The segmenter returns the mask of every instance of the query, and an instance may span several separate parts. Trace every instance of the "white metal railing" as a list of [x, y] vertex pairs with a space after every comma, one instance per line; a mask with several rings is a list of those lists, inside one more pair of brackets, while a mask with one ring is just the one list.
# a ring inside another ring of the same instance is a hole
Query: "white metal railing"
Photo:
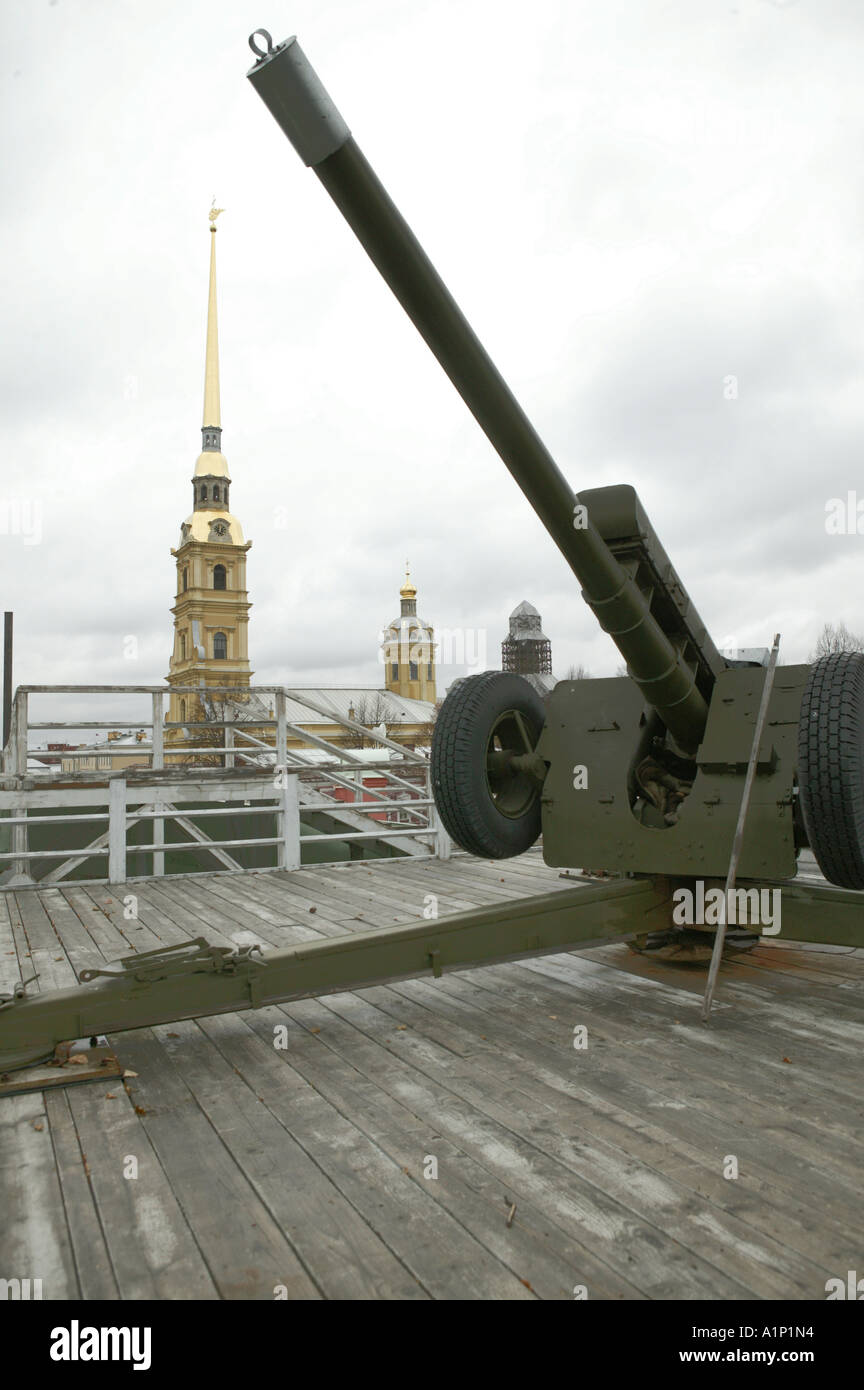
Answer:
[[[90, 863], [106, 872], [94, 881], [125, 882], [129, 854], [152, 856], [152, 876], [166, 874], [165, 855], [203, 854], [229, 872], [244, 872], [250, 867], [292, 869], [302, 866], [304, 845], [341, 842], [363, 846], [378, 840], [404, 853], [448, 858], [452, 847], [434, 808], [427, 758], [354, 719], [341, 716], [302, 690], [262, 687], [32, 686], [16, 690], [0, 785], [0, 834], [8, 827], [8, 849], [0, 849], [0, 870], [11, 868], [6, 887], [33, 882], [36, 862], [59, 861], [39, 875], [39, 883], [56, 883]], [[58, 751], [57, 756], [79, 764], [76, 773], [28, 768], [29, 738], [32, 730], [115, 730], [119, 721], [29, 720], [29, 698], [34, 695], [117, 696], [150, 695], [152, 720], [134, 722], [138, 730], [152, 730], [151, 745], [112, 743]], [[172, 724], [164, 719], [164, 697], [174, 692], [210, 697], [237, 691], [274, 697], [275, 718], [216, 719]], [[286, 717], [289, 699], [337, 726], [401, 757], [400, 773], [378, 759], [373, 764], [352, 749], [333, 743]], [[274, 834], [218, 839], [206, 834], [207, 818], [259, 816], [273, 816]], [[197, 747], [165, 742], [165, 731], [221, 730], [221, 743]], [[81, 758], [97, 756], [114, 760], [138, 755], [150, 765], [109, 769], [79, 766]], [[244, 866], [230, 850], [271, 851], [272, 862]], [[86, 844], [70, 844], [77, 826], [102, 823], [104, 830]], [[129, 844], [130, 828], [152, 822], [152, 842]], [[218, 759], [216, 769], [193, 761], [165, 764], [166, 757]], [[40, 832], [32, 844], [35, 828], [49, 826], [56, 831], [53, 843]], [[272, 743], [249, 732], [274, 730]], [[307, 748], [288, 748], [289, 734]], [[175, 826], [172, 840], [165, 840], [166, 824]], [[365, 785], [364, 774], [373, 776], [380, 786]], [[301, 833], [303, 816], [313, 821]], [[314, 823], [327, 816], [326, 830]], [[189, 838], [177, 839], [177, 828]]]

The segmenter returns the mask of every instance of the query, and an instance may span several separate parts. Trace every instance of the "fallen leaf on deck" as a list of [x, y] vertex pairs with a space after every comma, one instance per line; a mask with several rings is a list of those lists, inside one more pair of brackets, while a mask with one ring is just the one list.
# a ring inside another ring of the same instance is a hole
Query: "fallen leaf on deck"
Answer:
[[105, 1098], [112, 1100], [117, 1098], [116, 1093], [106, 1093]]
[[39, 1131], [43, 1131], [44, 1127], [41, 1122], [36, 1122], [33, 1126], [34, 1130]]
[[145, 1115], [149, 1113], [147, 1109], [141, 1106], [136, 1104], [134, 1108], [137, 1115], [141, 1116]]
[[123, 1078], [130, 1077], [137, 1077], [138, 1073], [130, 1069], [125, 1069], [122, 1074]]

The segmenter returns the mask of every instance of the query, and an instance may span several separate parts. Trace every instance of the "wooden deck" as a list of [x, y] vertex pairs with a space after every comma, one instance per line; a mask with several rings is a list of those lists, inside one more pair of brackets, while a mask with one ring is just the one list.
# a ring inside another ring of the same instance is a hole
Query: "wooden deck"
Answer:
[[[583, 1285], [590, 1299], [825, 1299], [825, 1280], [864, 1268], [861, 1192], [864, 1157], [864, 951], [793, 947], [775, 939], [722, 971], [711, 1030], [698, 1021], [705, 970], [642, 959], [622, 945], [558, 956], [114, 1036], [127, 1080], [0, 1100], [0, 1277], [41, 1278], [44, 1299], [272, 1299], [277, 1288], [290, 1299], [568, 1299]], [[74, 886], [0, 894], [0, 986], [38, 971], [42, 989], [71, 984], [81, 967], [202, 934], [215, 941], [280, 945], [417, 918], [433, 892], [441, 913], [567, 886], [534, 852], [504, 865], [462, 858], [138, 882], [122, 889]], [[139, 920], [123, 920], [124, 893], [139, 897]], [[276, 1024], [288, 1026], [287, 1050], [272, 1046]], [[572, 1046], [578, 1025], [588, 1029], [586, 1050]], [[723, 1177], [731, 1155], [738, 1161], [738, 1179]]]

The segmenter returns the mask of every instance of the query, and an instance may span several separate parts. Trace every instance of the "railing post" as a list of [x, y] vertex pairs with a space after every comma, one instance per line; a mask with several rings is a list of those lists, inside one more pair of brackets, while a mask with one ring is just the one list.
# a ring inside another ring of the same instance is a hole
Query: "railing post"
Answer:
[[279, 812], [280, 830], [280, 842], [278, 846], [278, 865], [280, 869], [292, 870], [301, 868], [300, 824], [298, 775], [283, 765], [277, 769], [277, 786], [281, 791]]
[[[28, 884], [33, 882], [29, 868], [30, 860], [23, 858], [11, 860], [12, 877], [7, 886], [11, 886]], [[10, 846], [13, 852], [24, 854], [29, 850], [29, 834], [27, 825], [25, 820], [22, 824], [14, 824], [11, 828], [11, 841]], [[20, 805], [13, 808], [12, 817], [26, 817], [27, 811], [26, 805]]]
[[[430, 828], [434, 828], [435, 834], [433, 845], [434, 856], [440, 860], [450, 860], [452, 849], [452, 842], [449, 835], [443, 825], [437, 808], [434, 804], [428, 808]], [[433, 796], [431, 781], [431, 768], [427, 766], [425, 776], [425, 796], [429, 798]]]
[[234, 749], [235, 745], [234, 733], [235, 733], [233, 726], [225, 728], [224, 732], [225, 738], [224, 746], [226, 751], [225, 758], [225, 768], [235, 768], [235, 757], [233, 751], [228, 751]]
[[151, 766], [153, 770], [164, 768], [164, 721], [163, 692], [156, 692], [152, 698], [152, 747]]
[[22, 776], [26, 775], [28, 756], [28, 697], [26, 692], [19, 689], [15, 696], [15, 711], [14, 715], [15, 733], [15, 746], [13, 766], [12, 770], [15, 775]]
[[[163, 817], [159, 815], [152, 821], [153, 859], [153, 875], [159, 877], [164, 876], [165, 868], [165, 857], [162, 848], [164, 844], [165, 824]], [[161, 812], [163, 804], [161, 801], [155, 801], [152, 808], [157, 813]]]
[[284, 689], [277, 691], [275, 700], [277, 721], [276, 738], [276, 765], [283, 768], [287, 763], [287, 727], [286, 698]]
[[17, 714], [16, 706], [13, 700], [11, 707], [9, 736], [4, 746], [2, 758], [3, 773], [7, 775], [14, 773], [15, 752], [17, 744], [16, 740]]
[[126, 777], [109, 776], [109, 840], [108, 881], [112, 884], [121, 884], [126, 881]]

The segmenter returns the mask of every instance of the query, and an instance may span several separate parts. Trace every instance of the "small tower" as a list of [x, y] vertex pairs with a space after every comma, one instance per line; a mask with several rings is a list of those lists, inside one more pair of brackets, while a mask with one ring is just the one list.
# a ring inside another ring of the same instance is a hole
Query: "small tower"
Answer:
[[[210, 259], [202, 446], [193, 474], [193, 510], [182, 525], [180, 543], [171, 553], [176, 559], [176, 596], [174, 608], [174, 643], [167, 680], [170, 686], [226, 685], [248, 686], [252, 675], [248, 658], [248, 601], [246, 587], [246, 554], [252, 543], [245, 541], [239, 521], [229, 511], [230, 478], [227, 461], [221, 451], [221, 425], [215, 255], [216, 220], [221, 209], [210, 211]], [[181, 692], [170, 696], [168, 720], [180, 723], [199, 720], [202, 716], [196, 696]], [[239, 694], [223, 698], [245, 698]]]
[[417, 616], [416, 592], [406, 561], [406, 579], [400, 591], [400, 616], [385, 629], [381, 645], [382, 655], [385, 665], [385, 687], [393, 693], [434, 703], [436, 699], [434, 645], [434, 630]]
[[524, 600], [511, 613], [509, 621], [509, 634], [502, 644], [502, 671], [525, 675], [552, 675], [551, 643], [542, 630], [542, 621], [538, 609]]

